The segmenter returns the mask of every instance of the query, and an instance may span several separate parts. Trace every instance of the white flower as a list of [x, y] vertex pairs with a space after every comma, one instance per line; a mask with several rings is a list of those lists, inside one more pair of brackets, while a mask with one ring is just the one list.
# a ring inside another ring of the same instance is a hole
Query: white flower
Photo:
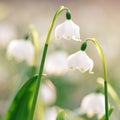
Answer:
[[4, 48], [5, 47], [7, 46], [10, 41], [16, 37], [16, 31], [15, 27], [10, 24], [7, 24], [3, 23], [5, 24], [0, 24], [0, 47]]
[[69, 56], [67, 60], [69, 68], [73, 70], [76, 69], [77, 69], [83, 73], [87, 71], [88, 69], [89, 71], [89, 73], [94, 73], [92, 71], [93, 67], [93, 63], [94, 64], [92, 59], [88, 57], [88, 55], [84, 52], [86, 51], [79, 51]]
[[57, 75], [65, 73], [67, 70], [68, 69], [66, 60], [68, 56], [66, 52], [62, 51], [57, 51], [49, 55], [48, 56], [46, 60], [45, 69], [47, 73], [52, 74], [59, 74]]
[[79, 26], [75, 24], [72, 20], [66, 20], [65, 22], [57, 26], [55, 30], [55, 38], [57, 39], [61, 39], [63, 36], [63, 38], [68, 40], [72, 39], [78, 41], [82, 41], [80, 39]]
[[45, 104], [48, 105], [55, 103], [56, 99], [56, 89], [52, 82], [50, 80], [46, 80], [45, 83], [42, 83], [40, 89], [40, 97]]
[[57, 115], [57, 111], [58, 112], [56, 107], [50, 107], [52, 108], [48, 108], [45, 112], [45, 120], [56, 120]]
[[19, 40], [15, 40], [11, 41], [8, 47], [7, 51], [7, 55], [8, 59], [9, 59], [13, 58], [19, 62], [24, 61], [24, 60], [28, 62], [29, 64], [33, 64], [32, 63], [34, 56], [34, 47], [31, 41], [27, 40], [21, 40], [23, 39]]
[[98, 117], [99, 118], [101, 118], [105, 113], [105, 108], [104, 99], [105, 99], [103, 94], [101, 93], [93, 93], [89, 94], [83, 98], [81, 105], [81, 108], [80, 109], [82, 114], [86, 114], [85, 113], [89, 116], [87, 117], [91, 117], [96, 114]]

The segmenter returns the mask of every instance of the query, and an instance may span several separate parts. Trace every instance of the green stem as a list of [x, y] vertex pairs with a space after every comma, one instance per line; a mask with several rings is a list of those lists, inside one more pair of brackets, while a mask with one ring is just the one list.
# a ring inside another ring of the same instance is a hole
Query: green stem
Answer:
[[46, 40], [44, 48], [41, 62], [39, 72], [38, 78], [37, 79], [35, 92], [33, 100], [32, 107], [31, 111], [30, 118], [29, 120], [33, 120], [35, 109], [38, 95], [39, 91], [39, 89], [40, 85], [43, 72], [44, 68], [44, 65], [45, 61], [48, 48], [48, 45], [50, 41], [52, 31], [55, 23], [56, 19], [62, 11], [67, 10], [65, 11], [69, 11], [69, 9], [63, 6], [62, 6], [56, 11], [55, 15], [54, 15], [49, 28]]
[[95, 38], [89, 38], [91, 39], [87, 39], [86, 42], [89, 41], [93, 42], [95, 45], [101, 57], [103, 67], [104, 77], [104, 87], [105, 101], [105, 110], [106, 120], [109, 120], [109, 114], [108, 101], [108, 90], [107, 81], [108, 83], [107, 72], [106, 63], [104, 55], [102, 48], [99, 43]]
[[[108, 92], [109, 94], [115, 102], [115, 103], [117, 106], [119, 110], [120, 113], [120, 99], [113, 87], [112, 87], [110, 83], [108, 83]], [[100, 78], [96, 81], [103, 87], [104, 87], [104, 79]]]
[[48, 34], [46, 40], [46, 44], [49, 44], [52, 30], [53, 29], [56, 18], [60, 15], [59, 14], [65, 10], [67, 11], [71, 11], [69, 9], [63, 6], [61, 6], [56, 12], [53, 18], [51, 23], [50, 24], [49, 31], [48, 29]]

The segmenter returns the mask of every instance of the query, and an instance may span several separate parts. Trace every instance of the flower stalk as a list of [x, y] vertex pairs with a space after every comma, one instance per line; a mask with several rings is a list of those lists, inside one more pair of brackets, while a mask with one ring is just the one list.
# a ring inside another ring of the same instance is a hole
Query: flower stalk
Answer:
[[[107, 81], [108, 83], [107, 72], [106, 61], [105, 60], [104, 53], [101, 46], [98, 41], [94, 38], [87, 38], [89, 39], [85, 40], [86, 41], [82, 44], [85, 45], [85, 42], [87, 46], [87, 42], [90, 41], [95, 44], [96, 47], [98, 51], [101, 58], [103, 67], [104, 79], [104, 87], [105, 101], [105, 112], [106, 120], [109, 120], [109, 114], [108, 101], [108, 90]], [[82, 49], [82, 46], [81, 47]]]
[[31, 114], [30, 115], [30, 119], [28, 120], [33, 120], [35, 109], [38, 95], [39, 91], [39, 89], [40, 85], [43, 72], [44, 68], [44, 65], [45, 61], [48, 48], [49, 43], [50, 41], [51, 35], [55, 22], [57, 18], [60, 14], [62, 12], [66, 10], [67, 12], [70, 11], [69, 9], [63, 6], [61, 6], [56, 12], [54, 15], [52, 20], [50, 24], [50, 27], [49, 27], [47, 36], [44, 47], [42, 58], [39, 71], [38, 77], [36, 83], [36, 87], [33, 100], [32, 105]]

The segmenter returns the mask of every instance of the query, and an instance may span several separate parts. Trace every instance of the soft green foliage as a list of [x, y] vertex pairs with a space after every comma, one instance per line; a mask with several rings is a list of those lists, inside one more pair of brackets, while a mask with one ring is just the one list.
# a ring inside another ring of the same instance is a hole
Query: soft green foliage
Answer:
[[69, 110], [64, 110], [66, 109], [59, 111], [57, 116], [56, 120], [86, 120], [76, 115], [71, 111]]
[[57, 116], [56, 120], [65, 120], [65, 111], [60, 111]]
[[29, 120], [29, 116], [31, 112], [31, 108], [34, 95], [34, 92], [36, 84], [35, 85], [37, 77], [38, 76], [33, 76], [35, 77], [30, 78], [21, 88], [16, 95], [12, 102], [12, 104], [11, 104], [7, 113], [4, 120]]
[[97, 115], [91, 116], [93, 117], [88, 117], [87, 114], [84, 114], [81, 116], [81, 120], [83, 119], [84, 120], [98, 120]]
[[[109, 117], [112, 113], [114, 108], [112, 106], [109, 110]], [[105, 118], [105, 114], [100, 120], [107, 120]]]

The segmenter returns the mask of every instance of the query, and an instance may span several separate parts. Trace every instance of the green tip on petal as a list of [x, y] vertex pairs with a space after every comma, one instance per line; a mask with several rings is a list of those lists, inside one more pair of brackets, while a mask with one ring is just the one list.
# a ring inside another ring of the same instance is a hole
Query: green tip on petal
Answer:
[[71, 19], [71, 14], [68, 10], [66, 13], [66, 19], [69, 20]]
[[87, 46], [87, 42], [83, 42], [83, 44], [81, 46], [81, 50], [84, 51], [85, 51]]

